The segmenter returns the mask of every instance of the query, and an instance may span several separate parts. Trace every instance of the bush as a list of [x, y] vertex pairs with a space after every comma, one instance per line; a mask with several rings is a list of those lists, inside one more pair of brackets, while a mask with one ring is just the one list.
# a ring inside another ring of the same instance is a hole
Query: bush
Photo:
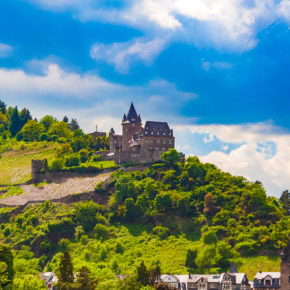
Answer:
[[58, 243], [59, 249], [60, 251], [64, 251], [67, 250], [70, 242], [68, 239], [63, 239]]
[[95, 162], [102, 161], [102, 156], [100, 155], [94, 155], [93, 157], [92, 155], [91, 161]]
[[115, 248], [116, 253], [120, 253], [121, 255], [124, 251], [124, 248], [122, 244], [119, 242], [117, 242]]
[[11, 234], [11, 232], [10, 228], [6, 228], [4, 231], [4, 236], [7, 237]]
[[94, 229], [94, 230], [96, 234], [96, 238], [99, 239], [104, 240], [108, 238], [109, 234], [109, 230], [106, 225], [101, 224], [97, 224]]
[[217, 237], [215, 232], [213, 231], [207, 231], [209, 232], [205, 232], [202, 236], [203, 242], [206, 244], [217, 244]]
[[80, 159], [78, 155], [69, 155], [65, 157], [65, 165], [66, 167], [70, 167], [79, 166], [80, 162]]
[[82, 163], [84, 163], [88, 161], [89, 157], [89, 151], [86, 149], [81, 149], [79, 153], [80, 157], [81, 164]]
[[48, 141], [48, 139], [49, 139], [47, 134], [45, 133], [44, 133], [40, 135], [40, 141]]
[[81, 244], [83, 245], [87, 245], [88, 241], [88, 236], [86, 235], [82, 235], [80, 239]]
[[56, 171], [60, 171], [62, 169], [64, 164], [63, 163], [63, 159], [59, 158], [55, 158], [51, 163], [51, 167], [50, 165], [51, 170]]
[[161, 226], [157, 226], [153, 228], [153, 234], [157, 235], [158, 236], [160, 237], [158, 238], [165, 239], [167, 236], [168, 238], [169, 233], [169, 229], [166, 227]]
[[61, 137], [57, 139], [57, 142], [63, 144], [67, 142], [66, 138], [62, 137]]

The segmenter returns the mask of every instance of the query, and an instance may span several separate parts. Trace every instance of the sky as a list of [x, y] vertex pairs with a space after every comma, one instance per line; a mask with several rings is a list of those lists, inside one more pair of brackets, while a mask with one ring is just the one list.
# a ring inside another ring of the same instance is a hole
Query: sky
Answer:
[[64, 115], [77, 119], [85, 132], [93, 132], [97, 124], [99, 130], [108, 130], [113, 126], [116, 132], [121, 132], [121, 119], [132, 101], [143, 120], [167, 121], [174, 130], [177, 149], [188, 155], [197, 155], [203, 162], [212, 162], [220, 168], [233, 174], [247, 177], [251, 181], [261, 181], [269, 195], [280, 196], [283, 190], [290, 189], [290, 56], [290, 0], [84, 0], [10, 0], [0, 2], [0, 99], [10, 106], [27, 107], [37, 119], [47, 114], [52, 114], [61, 120]]

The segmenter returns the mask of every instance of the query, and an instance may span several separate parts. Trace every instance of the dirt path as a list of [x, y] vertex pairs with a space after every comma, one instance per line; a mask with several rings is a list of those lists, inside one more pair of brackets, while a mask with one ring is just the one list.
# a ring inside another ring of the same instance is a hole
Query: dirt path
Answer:
[[93, 174], [85, 176], [79, 177], [63, 178], [63, 177], [56, 179], [51, 183], [38, 187], [31, 185], [25, 185], [21, 186], [26, 193], [21, 195], [15, 196], [11, 196], [4, 198], [0, 200], [0, 204], [3, 204], [13, 206], [18, 206], [23, 205], [30, 201], [35, 202], [42, 202], [48, 200], [53, 200], [61, 198], [72, 194], [79, 193], [89, 192], [93, 191], [97, 183], [101, 182], [105, 180], [110, 176], [112, 172], [97, 174]]

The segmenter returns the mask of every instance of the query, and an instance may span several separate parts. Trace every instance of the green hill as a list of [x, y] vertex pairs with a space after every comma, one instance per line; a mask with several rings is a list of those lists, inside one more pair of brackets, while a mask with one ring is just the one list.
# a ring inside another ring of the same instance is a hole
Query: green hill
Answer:
[[[0, 241], [15, 247], [15, 268], [18, 279], [22, 279], [24, 275], [35, 274], [43, 269], [57, 271], [61, 252], [67, 249], [72, 255], [76, 272], [83, 265], [88, 266], [95, 277], [99, 280], [98, 289], [112, 289], [116, 283], [115, 274], [132, 274], [143, 260], [147, 266], [159, 261], [163, 273], [184, 274], [189, 273], [213, 273], [226, 271], [233, 260], [238, 266], [239, 270], [247, 273], [251, 279], [257, 271], [279, 271], [279, 248], [286, 244], [290, 235], [290, 222], [279, 200], [273, 197], [268, 197], [260, 182], [252, 183], [241, 177], [233, 176], [220, 170], [211, 164], [203, 164], [195, 157], [189, 157], [185, 163], [180, 163], [175, 160], [174, 151], [164, 155], [166, 162], [150, 166], [143, 171], [124, 172], [118, 169], [110, 179], [96, 186], [96, 195], [110, 195], [108, 207], [91, 202], [81, 202], [69, 205], [46, 202], [38, 205], [31, 205], [22, 210], [5, 208], [0, 210], [1, 228]], [[186, 262], [188, 250], [196, 257]]]

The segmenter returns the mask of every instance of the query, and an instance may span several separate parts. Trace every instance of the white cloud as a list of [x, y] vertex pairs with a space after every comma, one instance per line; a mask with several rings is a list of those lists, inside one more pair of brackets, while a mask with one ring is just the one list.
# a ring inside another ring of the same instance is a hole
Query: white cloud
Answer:
[[[34, 60], [26, 66], [34, 70], [36, 65], [40, 63], [38, 74], [30, 74], [18, 69], [0, 69], [0, 93], [1, 97], [7, 104], [33, 108], [32, 113], [38, 118], [48, 113], [61, 118], [65, 115], [80, 117], [81, 127], [88, 131], [93, 130], [96, 122], [103, 124], [102, 120], [108, 118], [121, 118], [123, 113], [127, 111], [130, 103], [133, 100], [145, 120], [158, 116], [159, 120], [164, 120], [165, 116], [170, 115], [173, 119], [180, 107], [185, 103], [197, 97], [194, 93], [179, 91], [173, 84], [161, 79], [152, 80], [148, 83], [141, 86], [132, 86], [120, 85], [107, 81], [96, 75], [86, 74], [82, 75], [64, 70], [58, 65], [54, 63], [49, 63], [48, 59], [43, 60]], [[176, 103], [176, 99], [181, 101]]]
[[290, 1], [288, 0], [284, 0], [279, 4], [278, 11], [282, 17], [283, 17], [287, 20], [289, 21], [290, 19]]
[[137, 61], [141, 61], [148, 65], [152, 62], [156, 55], [158, 55], [163, 49], [167, 40], [163, 39], [156, 38], [151, 40], [139, 39], [135, 39], [131, 41], [123, 43], [115, 43], [106, 45], [97, 43], [92, 46], [90, 54], [93, 59], [98, 60], [105, 60], [109, 63], [115, 66], [118, 71], [126, 73], [132, 63]]
[[[89, 0], [26, 0], [35, 3], [43, 8], [58, 11], [69, 10], [74, 17], [84, 21], [100, 21], [114, 23], [120, 23], [140, 28], [153, 39], [161, 39], [166, 35], [170, 41], [178, 40], [187, 41], [199, 46], [212, 46], [223, 49], [225, 48], [236, 51], [244, 51], [253, 48], [258, 42], [257, 35], [260, 31], [280, 18], [288, 20], [290, 17], [289, 0], [255, 0], [251, 1], [243, 0], [134, 0], [126, 0], [122, 1], [122, 8], [106, 8], [105, 5], [98, 5], [97, 1]], [[139, 51], [139, 45], [144, 46], [144, 43], [137, 44], [137, 45], [131, 49]], [[157, 49], [155, 55], [161, 51]]]
[[[208, 162], [216, 164], [220, 168], [233, 174], [246, 177], [253, 181], [258, 180], [262, 182], [270, 195], [280, 196], [283, 190], [290, 188], [290, 134], [283, 133], [279, 133], [279, 128], [275, 128], [271, 124], [263, 123], [258, 124], [240, 125], [218, 125], [196, 126], [176, 126], [179, 135], [189, 133], [202, 133], [216, 136], [219, 139], [224, 142], [235, 143], [244, 143], [238, 148], [233, 150], [228, 154], [218, 151], [213, 151], [206, 155], [199, 157], [204, 162]], [[194, 154], [194, 144], [190, 144], [190, 149], [186, 149], [187, 155]], [[273, 151], [273, 144], [275, 144], [276, 152]], [[261, 148], [262, 143], [263, 150], [256, 150]]]
[[14, 48], [11, 46], [7, 44], [1, 43], [0, 44], [0, 58], [5, 58], [11, 56], [11, 55], [13, 52]]

